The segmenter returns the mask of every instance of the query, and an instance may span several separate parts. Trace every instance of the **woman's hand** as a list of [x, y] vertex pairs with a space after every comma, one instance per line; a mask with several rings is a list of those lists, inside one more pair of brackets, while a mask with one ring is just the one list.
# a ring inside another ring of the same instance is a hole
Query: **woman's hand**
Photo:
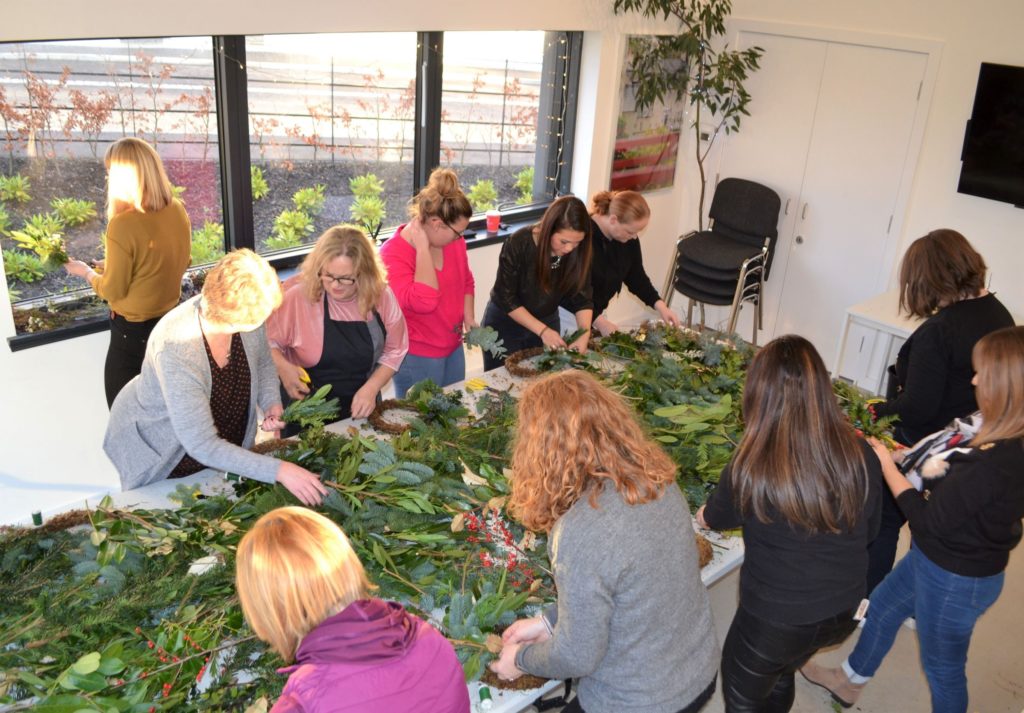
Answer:
[[283, 410], [283, 406], [278, 403], [267, 409], [264, 419], [260, 426], [263, 431], [270, 432], [275, 432], [285, 428], [286, 425], [282, 418]]
[[866, 439], [878, 458], [884, 470], [887, 465], [894, 465], [894, 461], [892, 455], [887, 446], [877, 439], [872, 437], [867, 437]]
[[694, 517], [695, 520], [700, 527], [706, 529], [711, 529], [707, 523], [704, 516], [706, 505], [702, 505], [695, 514]]
[[566, 343], [555, 329], [546, 326], [542, 330], [539, 335], [544, 347], [551, 349], [560, 349], [566, 347]]
[[532, 643], [545, 641], [550, 639], [551, 635], [541, 616], [537, 616], [529, 618], [517, 620], [502, 633], [502, 640], [505, 645]]
[[379, 390], [367, 382], [358, 390], [353, 397], [351, 407], [351, 414], [353, 418], [366, 418], [371, 414], [376, 406], [376, 400]]
[[306, 505], [311, 506], [319, 504], [327, 493], [326, 488], [315, 474], [295, 464], [282, 460], [277, 473], [277, 482], [281, 484]]
[[602, 314], [598, 316], [596, 320], [594, 320], [593, 327], [598, 330], [602, 336], [606, 336], [620, 330], [618, 326]]
[[407, 238], [410, 244], [418, 251], [429, 251], [431, 247], [422, 222], [416, 219], [407, 222], [405, 229], [402, 232], [403, 237]]
[[298, 400], [302, 399], [311, 392], [307, 381], [308, 377], [303, 369], [299, 366], [291, 363], [284, 359], [276, 360], [275, 361], [280, 379], [286, 391], [291, 398]]
[[66, 272], [72, 275], [83, 278], [87, 278], [88, 273], [92, 271], [90, 267], [85, 262], [78, 260], [69, 260], [64, 266]]
[[470, 315], [465, 315], [463, 322], [463, 332], [467, 333], [471, 330], [480, 326], [474, 316]]
[[523, 675], [523, 671], [519, 670], [515, 664], [515, 657], [521, 645], [514, 643], [503, 646], [501, 653], [498, 659], [490, 664], [490, 669], [502, 680], [511, 681]]
[[658, 300], [655, 307], [663, 321], [677, 328], [681, 326], [681, 321], [678, 315], [670, 309], [666, 303], [662, 300]]
[[576, 351], [581, 354], [585, 354], [587, 351], [590, 335], [590, 331], [588, 328], [582, 335], [568, 346], [568, 349]]

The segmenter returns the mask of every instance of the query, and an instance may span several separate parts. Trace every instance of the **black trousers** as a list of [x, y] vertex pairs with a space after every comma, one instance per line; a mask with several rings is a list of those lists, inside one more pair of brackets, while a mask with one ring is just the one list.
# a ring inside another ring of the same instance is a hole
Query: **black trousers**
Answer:
[[[716, 688], [717, 676], [715, 676], [707, 688], [685, 707], [677, 712], [680, 713], [698, 713], [707, 703], [711, 698]], [[586, 713], [580, 704], [578, 695], [573, 700], [562, 709], [561, 713]]]
[[[524, 349], [544, 346], [542, 341], [539, 337], [517, 323], [497, 306], [492, 302], [488, 302], [485, 309], [482, 325], [492, 327], [498, 332], [506, 350], [505, 354], [499, 357], [492, 356], [489, 351], [484, 350], [484, 370], [488, 371], [504, 366], [505, 356]], [[533, 315], [556, 332], [560, 334], [560, 321], [557, 308], [552, 315]]]
[[123, 317], [112, 313], [110, 321], [110, 341], [104, 367], [104, 382], [107, 401], [109, 408], [120, 391], [130, 380], [140, 373], [149, 337], [159, 318], [152, 319], [141, 322], [130, 322]]
[[791, 709], [794, 699], [794, 673], [820, 648], [839, 644], [853, 632], [857, 624], [851, 610], [813, 624], [791, 625], [761, 619], [747, 611], [741, 604], [732, 622], [723, 648], [722, 659], [723, 694], [726, 713], [786, 713]]

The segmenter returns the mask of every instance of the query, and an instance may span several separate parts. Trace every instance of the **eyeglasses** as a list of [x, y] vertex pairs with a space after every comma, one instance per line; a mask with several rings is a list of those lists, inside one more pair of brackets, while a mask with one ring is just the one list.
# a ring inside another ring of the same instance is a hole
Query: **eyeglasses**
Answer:
[[444, 221], [441, 222], [454, 233], [457, 239], [464, 238], [463, 233], [458, 231], [452, 226], [448, 223]]
[[321, 278], [325, 279], [329, 282], [339, 286], [347, 286], [354, 285], [357, 281], [357, 279], [349, 276], [334, 276], [329, 273], [324, 272], [320, 274]]

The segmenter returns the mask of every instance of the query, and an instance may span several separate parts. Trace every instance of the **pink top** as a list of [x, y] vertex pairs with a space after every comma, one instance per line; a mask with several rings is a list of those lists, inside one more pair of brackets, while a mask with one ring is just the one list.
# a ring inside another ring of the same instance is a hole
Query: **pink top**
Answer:
[[475, 294], [475, 282], [469, 267], [465, 240], [458, 239], [443, 248], [443, 268], [436, 271], [438, 283], [437, 289], [414, 280], [416, 268], [416, 249], [402, 237], [403, 224], [380, 249], [380, 255], [387, 268], [389, 284], [405, 314], [409, 333], [409, 353], [417, 356], [435, 358], [448, 356], [462, 344], [461, 328], [464, 316], [465, 296]]
[[[268, 340], [271, 347], [279, 349], [290, 362], [306, 368], [316, 365], [321, 359], [323, 348], [323, 299], [311, 303], [305, 294], [298, 274], [283, 282], [284, 297], [281, 305], [266, 322]], [[409, 341], [405, 320], [398, 302], [390, 288], [384, 287], [376, 308], [385, 326], [386, 332], [385, 344], [379, 364], [398, 370], [409, 348]], [[348, 301], [336, 301], [328, 296], [327, 301], [331, 319], [338, 321], [370, 321], [374, 315], [364, 316], [359, 313], [358, 300], [354, 298]]]

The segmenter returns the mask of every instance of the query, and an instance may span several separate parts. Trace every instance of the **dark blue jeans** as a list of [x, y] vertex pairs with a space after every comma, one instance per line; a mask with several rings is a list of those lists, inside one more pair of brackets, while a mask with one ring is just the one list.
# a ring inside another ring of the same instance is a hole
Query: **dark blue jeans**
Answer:
[[426, 379], [430, 379], [439, 386], [443, 387], [461, 381], [465, 379], [465, 354], [461, 345], [446, 357], [426, 357], [407, 354], [404, 359], [400, 368], [393, 378], [396, 396], [400, 399], [405, 397], [407, 391], [414, 385]]
[[921, 661], [930, 687], [933, 713], [964, 713], [967, 709], [968, 697], [965, 667], [970, 640], [976, 620], [997, 600], [1003, 585], [1004, 573], [987, 577], [970, 577], [954, 574], [933, 563], [917, 547], [913, 547], [871, 595], [866, 622], [857, 644], [846, 662], [856, 674], [867, 677], [873, 676], [891, 647], [903, 621], [913, 615], [916, 619]]

